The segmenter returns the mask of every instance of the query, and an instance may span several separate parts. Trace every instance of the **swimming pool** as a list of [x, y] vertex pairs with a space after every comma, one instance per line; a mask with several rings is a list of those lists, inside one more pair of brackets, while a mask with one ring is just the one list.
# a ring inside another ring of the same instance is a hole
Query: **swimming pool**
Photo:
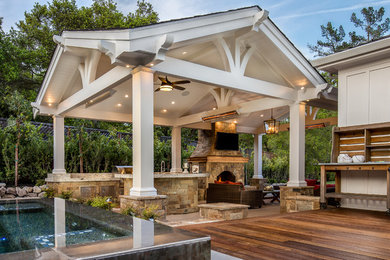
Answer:
[[153, 251], [153, 247], [161, 249], [181, 245], [186, 244], [190, 241], [197, 242], [206, 242], [202, 236], [183, 231], [176, 230], [164, 225], [107, 211], [77, 203], [57, 198], [53, 199], [21, 200], [10, 200], [0, 202], [0, 258], [16, 259], [22, 256], [26, 259], [49, 259], [60, 256], [66, 258], [88, 259], [92, 257], [109, 258], [113, 255], [131, 254], [141, 250], [144, 254], [147, 247]]

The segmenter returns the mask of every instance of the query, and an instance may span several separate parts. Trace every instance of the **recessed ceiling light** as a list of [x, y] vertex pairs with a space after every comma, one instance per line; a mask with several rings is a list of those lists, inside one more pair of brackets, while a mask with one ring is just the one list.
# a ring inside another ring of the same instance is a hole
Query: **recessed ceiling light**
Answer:
[[150, 66], [154, 66], [153, 62], [152, 64], [151, 62]]
[[187, 52], [185, 51], [183, 51], [182, 54], [183, 55], [187, 54]]
[[52, 106], [51, 102], [50, 104], [49, 102], [48, 106]]
[[234, 123], [237, 124], [237, 122], [238, 121], [234, 120]]
[[130, 68], [130, 65], [128, 64], [127, 63], [126, 68]]
[[216, 110], [216, 107], [213, 107], [213, 110]]
[[171, 104], [175, 104], [175, 101], [172, 101]]
[[93, 100], [88, 101], [91, 103], [93, 103]]
[[166, 113], [168, 111], [165, 109], [163, 109], [162, 112]]
[[309, 102], [311, 100], [308, 99], [305, 101]]
[[303, 86], [299, 89], [303, 90], [305, 87]]
[[261, 113], [260, 117], [264, 117], [263, 113], [262, 115]]
[[126, 93], [125, 98], [128, 98], [130, 96], [127, 94]]
[[123, 104], [119, 103], [118, 102], [117, 107], [121, 107], [122, 105]]

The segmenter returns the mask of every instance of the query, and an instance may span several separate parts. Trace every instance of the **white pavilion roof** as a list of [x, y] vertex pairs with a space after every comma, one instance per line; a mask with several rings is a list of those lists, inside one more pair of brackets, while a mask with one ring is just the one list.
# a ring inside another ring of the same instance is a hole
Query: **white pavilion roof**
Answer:
[[274, 118], [285, 116], [289, 110], [288, 105], [297, 102], [309, 102], [309, 104], [334, 109], [337, 98], [322, 94], [331, 92], [321, 76], [268, 17], [268, 12], [255, 6], [230, 11], [176, 20], [130, 29], [86, 31], [67, 31], [53, 38], [58, 44], [36, 101], [32, 104], [36, 112], [45, 115], [55, 114], [70, 117], [123, 122], [131, 122], [132, 104], [132, 80], [131, 69], [140, 66], [146, 66], [155, 71], [155, 84], [157, 89], [159, 82], [157, 76], [168, 76], [171, 81], [189, 79], [191, 83], [183, 86], [185, 91], [156, 92], [154, 98], [155, 124], [170, 126], [181, 126], [208, 129], [211, 123], [202, 122], [201, 117], [206, 113], [214, 113], [229, 108], [238, 110], [237, 127], [239, 132], [257, 133], [262, 129], [263, 121], [270, 118], [272, 107]]

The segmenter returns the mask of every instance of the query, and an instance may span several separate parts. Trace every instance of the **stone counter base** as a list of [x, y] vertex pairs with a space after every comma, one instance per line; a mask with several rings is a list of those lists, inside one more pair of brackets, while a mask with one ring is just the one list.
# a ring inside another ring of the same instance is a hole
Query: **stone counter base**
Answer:
[[286, 207], [287, 213], [314, 210], [319, 210], [320, 208], [320, 199], [319, 197], [309, 196], [299, 195], [297, 196], [290, 196], [286, 198]]
[[299, 187], [287, 186], [281, 186], [280, 189], [280, 213], [287, 213], [287, 197], [292, 197], [301, 195], [306, 196], [314, 196], [314, 187], [310, 186]]
[[74, 174], [67, 173], [65, 174], [49, 174], [45, 180], [48, 187], [53, 188], [56, 194], [60, 194], [63, 192], [72, 192], [72, 197], [75, 198], [87, 199], [98, 196], [109, 196], [116, 199], [119, 195], [119, 186], [120, 180], [114, 178], [112, 173], [96, 173]]
[[148, 207], [156, 205], [157, 207], [156, 213], [159, 215], [159, 220], [164, 220], [166, 219], [167, 209], [167, 196], [163, 195], [151, 196], [133, 196], [121, 195], [120, 197], [119, 195], [120, 203], [120, 207], [121, 209], [132, 208], [138, 211], [138, 215], [141, 215], [142, 211], [142, 209]]
[[[158, 195], [159, 194], [167, 196], [167, 204], [166, 206], [167, 214], [183, 214], [190, 213], [198, 211], [198, 192], [202, 191], [202, 197], [205, 193], [205, 188], [201, 189], [199, 187], [199, 180], [205, 180], [205, 177], [201, 178], [166, 178], [160, 177], [154, 179], [154, 186], [157, 190]], [[133, 183], [131, 178], [123, 178], [124, 186], [124, 195], [128, 195]]]
[[228, 203], [211, 203], [207, 204], [199, 205], [200, 211], [200, 216], [203, 218], [210, 219], [227, 220], [242, 219], [247, 217], [249, 205], [245, 205]]

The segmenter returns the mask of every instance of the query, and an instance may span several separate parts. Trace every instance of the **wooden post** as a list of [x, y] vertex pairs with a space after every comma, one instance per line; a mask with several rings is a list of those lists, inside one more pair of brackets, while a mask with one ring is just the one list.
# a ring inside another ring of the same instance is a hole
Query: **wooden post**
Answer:
[[[335, 193], [341, 193], [341, 171], [337, 170], [339, 171], [336, 171], [335, 180]], [[340, 201], [342, 200], [340, 199], [336, 199], [336, 207], [340, 207], [341, 205]]]
[[326, 170], [325, 165], [321, 165], [321, 175], [320, 192], [320, 204], [322, 209], [326, 209], [327, 205], [327, 202], [325, 197], [326, 189]]
[[335, 180], [335, 192], [337, 193], [341, 193], [341, 171], [336, 171]]
[[390, 168], [388, 168], [387, 171], [387, 214], [390, 215]]

